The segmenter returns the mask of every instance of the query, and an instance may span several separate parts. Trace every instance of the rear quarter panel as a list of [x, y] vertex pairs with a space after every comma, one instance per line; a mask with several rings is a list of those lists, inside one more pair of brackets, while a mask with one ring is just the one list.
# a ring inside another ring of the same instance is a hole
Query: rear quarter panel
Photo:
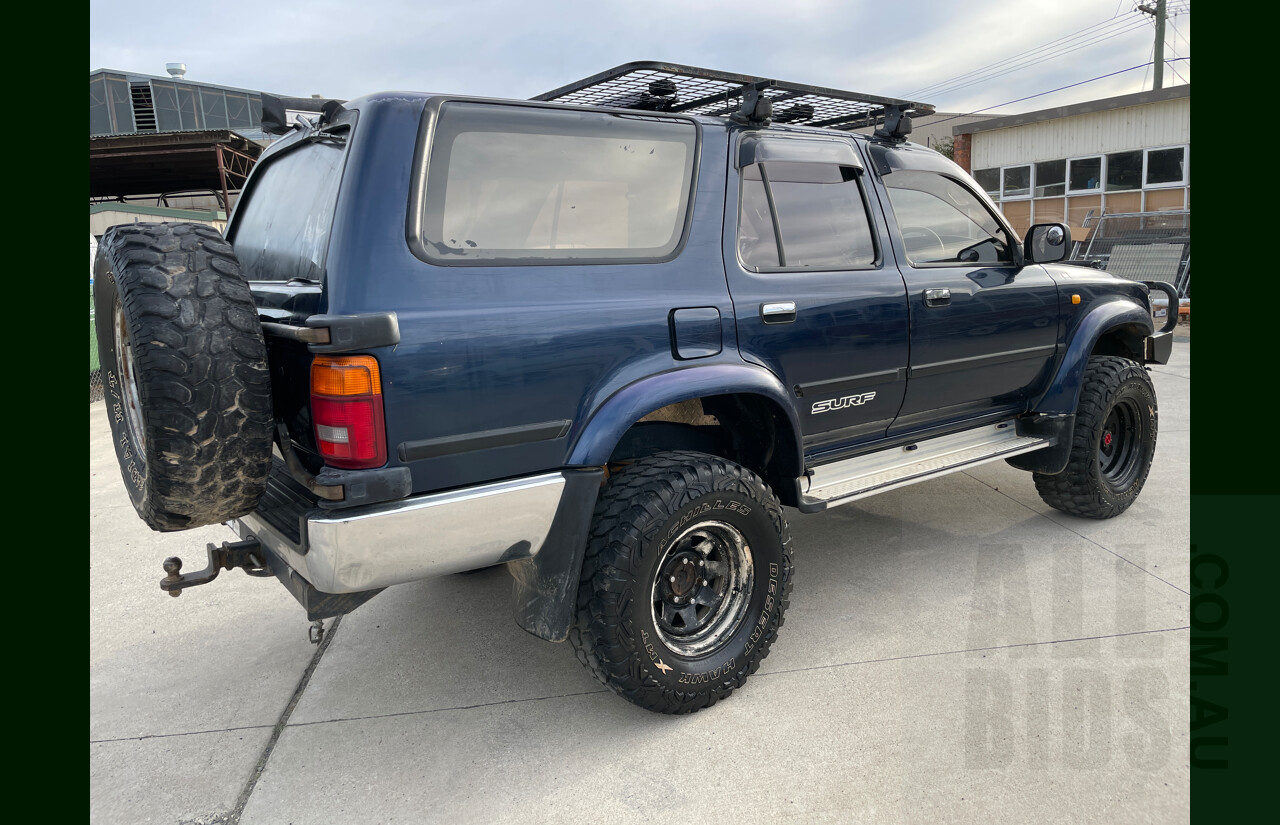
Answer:
[[[689, 365], [673, 358], [667, 315], [676, 307], [714, 307], [719, 309], [724, 345], [720, 354], [697, 362], [737, 361], [733, 319], [720, 252], [726, 137], [722, 128], [704, 125], [689, 236], [680, 255], [666, 263], [591, 265], [437, 266], [421, 260], [409, 249], [406, 228], [416, 143], [425, 99], [399, 100], [383, 97], [361, 105], [360, 138], [353, 146], [339, 202], [328, 262], [329, 312], [337, 314], [395, 310], [402, 338], [397, 345], [372, 351], [381, 364], [390, 464], [410, 467], [416, 493], [538, 472], [566, 465], [570, 448], [595, 407], [620, 389], [645, 376]], [[415, 459], [401, 446], [453, 438], [447, 454]], [[486, 434], [514, 429], [525, 442], [484, 448]]]

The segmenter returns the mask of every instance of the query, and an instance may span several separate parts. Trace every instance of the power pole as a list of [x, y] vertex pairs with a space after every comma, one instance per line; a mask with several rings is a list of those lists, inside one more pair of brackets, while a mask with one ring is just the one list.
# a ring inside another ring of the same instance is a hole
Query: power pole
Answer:
[[1152, 15], [1155, 19], [1154, 67], [1153, 78], [1153, 90], [1162, 89], [1163, 72], [1166, 11], [1166, 0], [1156, 0], [1155, 6], [1147, 5], [1138, 5], [1138, 11]]

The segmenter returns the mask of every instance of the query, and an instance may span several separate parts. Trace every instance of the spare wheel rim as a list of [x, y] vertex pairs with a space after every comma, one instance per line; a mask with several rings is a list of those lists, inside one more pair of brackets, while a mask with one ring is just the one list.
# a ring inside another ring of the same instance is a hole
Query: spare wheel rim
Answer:
[[120, 384], [124, 422], [134, 449], [140, 459], [145, 458], [140, 394], [138, 388], [136, 360], [128, 327], [118, 295], [114, 304], [113, 321], [113, 332], [115, 347], [117, 377]]

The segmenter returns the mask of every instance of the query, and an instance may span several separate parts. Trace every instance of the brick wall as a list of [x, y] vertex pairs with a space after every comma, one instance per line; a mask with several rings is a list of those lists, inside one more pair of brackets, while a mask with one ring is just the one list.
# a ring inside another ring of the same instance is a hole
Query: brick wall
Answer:
[[954, 162], [958, 164], [967, 173], [972, 173], [971, 162], [972, 134], [960, 134], [954, 136]]

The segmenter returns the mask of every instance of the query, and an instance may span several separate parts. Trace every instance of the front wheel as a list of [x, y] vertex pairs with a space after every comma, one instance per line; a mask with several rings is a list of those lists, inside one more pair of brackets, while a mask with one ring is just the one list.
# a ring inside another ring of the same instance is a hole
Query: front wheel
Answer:
[[1149, 474], [1156, 445], [1158, 415], [1156, 397], [1150, 376], [1141, 365], [1129, 359], [1107, 356], [1090, 357], [1085, 370], [1069, 460], [1064, 472], [1055, 475], [1033, 474], [1037, 490], [1043, 500], [1054, 508], [1083, 517], [1101, 519], [1118, 516], [1135, 501]]
[[792, 568], [789, 530], [775, 495], [756, 474], [727, 460], [701, 453], [669, 452], [641, 459], [613, 475], [598, 503], [579, 590], [577, 621], [570, 638], [580, 660], [610, 689], [641, 707], [662, 713], [691, 713], [728, 696], [756, 671], [782, 625], [791, 585]]

